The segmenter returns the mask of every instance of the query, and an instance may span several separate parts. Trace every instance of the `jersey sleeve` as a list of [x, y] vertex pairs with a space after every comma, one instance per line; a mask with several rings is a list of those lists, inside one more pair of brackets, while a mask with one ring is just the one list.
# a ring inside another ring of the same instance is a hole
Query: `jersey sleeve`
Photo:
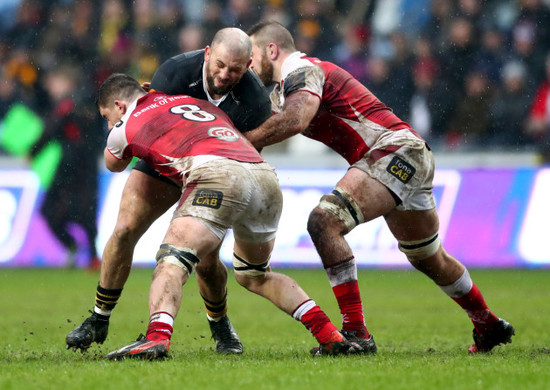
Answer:
[[121, 160], [131, 157], [131, 153], [128, 149], [128, 143], [125, 129], [126, 127], [124, 123], [118, 122], [113, 128], [108, 135], [107, 139], [106, 148], [110, 151], [112, 155]]
[[320, 98], [322, 98], [323, 88], [325, 80], [325, 76], [323, 70], [318, 66], [311, 66], [301, 67], [288, 74], [284, 81], [283, 88], [283, 93], [285, 97], [297, 91], [306, 91], [318, 96]]

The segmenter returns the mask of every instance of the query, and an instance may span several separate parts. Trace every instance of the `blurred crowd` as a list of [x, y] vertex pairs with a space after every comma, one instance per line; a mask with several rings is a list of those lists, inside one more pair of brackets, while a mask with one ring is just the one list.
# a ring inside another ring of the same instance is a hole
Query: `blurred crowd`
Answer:
[[174, 54], [201, 48], [208, 44], [216, 31], [224, 26], [235, 26], [246, 30], [261, 19], [276, 19], [293, 33], [298, 50], [334, 62], [350, 72], [421, 134], [436, 151], [533, 150], [546, 154], [550, 141], [550, 0], [187, 0], [1, 0], [0, 11], [0, 122], [14, 103], [22, 103], [44, 118], [50, 116], [59, 99], [56, 95], [48, 75], [62, 73], [77, 81], [69, 92], [76, 109], [89, 121], [97, 86], [112, 72], [126, 72], [142, 81], [149, 81], [158, 65]]

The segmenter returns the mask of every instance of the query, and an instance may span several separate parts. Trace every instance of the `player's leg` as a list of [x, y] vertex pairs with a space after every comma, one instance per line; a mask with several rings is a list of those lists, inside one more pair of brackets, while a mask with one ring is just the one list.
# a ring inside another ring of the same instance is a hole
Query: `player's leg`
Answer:
[[68, 348], [85, 350], [94, 342], [102, 343], [107, 336], [109, 317], [116, 304], [131, 270], [134, 248], [137, 242], [151, 224], [175, 203], [181, 194], [181, 190], [176, 186], [135, 169], [130, 174], [123, 191], [119, 213], [114, 231], [108, 241], [104, 251], [101, 265], [100, 278], [96, 293], [94, 313], [79, 326], [67, 335], [66, 342]]
[[196, 270], [197, 281], [199, 286], [199, 290], [205, 306], [207, 318], [212, 337], [216, 345], [216, 352], [224, 354], [239, 354], [243, 352], [243, 346], [227, 314], [228, 309], [227, 298], [227, 268], [219, 258], [219, 248], [208, 256], [197, 265]]
[[314, 352], [324, 354], [338, 354], [347, 352], [350, 346], [326, 315], [293, 279], [285, 275], [270, 270], [269, 261], [273, 249], [278, 222], [282, 211], [282, 195], [277, 178], [272, 168], [266, 164], [262, 166], [250, 166], [249, 171], [249, 179], [244, 181], [239, 192], [251, 195], [245, 196], [246, 207], [239, 215], [233, 225], [235, 240], [233, 263], [237, 281], [243, 286], [249, 290], [268, 299], [280, 309], [304, 324], [321, 345]]
[[101, 286], [108, 289], [122, 289], [129, 275], [132, 263], [134, 250], [138, 241], [156, 219], [166, 212], [179, 198], [181, 194], [181, 189], [174, 185], [134, 168], [130, 174], [123, 190], [118, 217], [114, 230], [107, 243], [103, 253], [100, 281]]
[[320, 346], [313, 349], [311, 353], [322, 355], [336, 355], [348, 352], [351, 346], [321, 309], [292, 278], [280, 273], [271, 271], [268, 263], [275, 239], [259, 243], [253, 243], [235, 239], [234, 255], [233, 259], [236, 278], [239, 284], [251, 291], [269, 300], [277, 307], [303, 324], [319, 342]]
[[503, 320], [494, 315], [488, 307], [480, 291], [471, 278], [466, 267], [455, 258], [445, 251], [438, 236], [439, 221], [436, 209], [417, 211], [405, 211], [396, 209], [385, 216], [386, 221], [390, 229], [399, 242], [399, 249], [405, 253], [411, 264], [430, 278], [450, 297], [460, 305], [470, 318], [474, 326], [474, 344], [468, 351], [473, 352], [488, 352], [498, 344], [511, 342], [511, 338], [514, 333], [513, 327]]
[[311, 212], [308, 222], [308, 231], [320, 256], [331, 286], [338, 303], [342, 317], [343, 325], [342, 332], [349, 339], [362, 343], [365, 353], [376, 352], [376, 346], [365, 324], [362, 303], [357, 278], [357, 270], [353, 253], [344, 236], [360, 223], [366, 222], [385, 214], [396, 207], [396, 201], [386, 187], [361, 170], [351, 167], [331, 194], [323, 196], [319, 205]]
[[173, 325], [181, 304], [182, 296], [182, 288], [195, 268], [203, 260], [208, 261], [217, 258], [213, 254], [219, 247], [221, 240], [205, 225], [194, 217], [178, 217], [173, 219], [164, 240], [156, 256], [157, 264], [153, 276], [149, 297], [149, 308], [150, 316], [145, 338], [111, 353], [105, 356], [110, 359], [119, 359], [129, 357], [136, 357], [152, 359], [161, 358], [167, 356], [173, 329]]

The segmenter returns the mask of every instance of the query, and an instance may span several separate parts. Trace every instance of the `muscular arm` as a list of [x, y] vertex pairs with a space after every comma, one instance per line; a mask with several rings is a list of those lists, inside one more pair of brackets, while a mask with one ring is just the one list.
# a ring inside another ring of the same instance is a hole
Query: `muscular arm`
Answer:
[[266, 120], [264, 123], [257, 128], [243, 134], [253, 145], [257, 149], [280, 142], [306, 130], [317, 111], [320, 105], [320, 101], [319, 97], [306, 91], [297, 91], [286, 97], [282, 111]]
[[125, 159], [120, 160], [113, 155], [107, 148], [104, 149], [104, 154], [105, 164], [107, 169], [113, 172], [121, 172], [128, 166], [132, 159], [132, 157]]

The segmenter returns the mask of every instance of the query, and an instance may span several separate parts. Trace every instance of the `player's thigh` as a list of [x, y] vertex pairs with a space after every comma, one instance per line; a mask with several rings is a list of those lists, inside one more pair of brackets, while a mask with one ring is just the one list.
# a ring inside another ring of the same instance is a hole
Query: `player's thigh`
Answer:
[[165, 182], [147, 174], [137, 170], [132, 170], [130, 174], [123, 190], [118, 220], [116, 225], [122, 225], [128, 228], [146, 230], [152, 223], [169, 209], [179, 198], [181, 194], [181, 189], [174, 185]]
[[439, 220], [437, 212], [435, 208], [427, 210], [403, 210], [395, 209], [393, 210], [385, 216], [386, 223], [396, 239], [402, 241], [412, 241], [421, 240], [432, 236], [438, 232], [439, 226]]
[[269, 259], [274, 246], [275, 238], [265, 242], [249, 242], [240, 240], [236, 238], [234, 246], [234, 254], [245, 260], [249, 263], [259, 265], [268, 262]]
[[367, 222], [378, 217], [386, 214], [396, 207], [396, 203], [389, 190], [380, 182], [358, 168], [351, 167], [336, 185], [341, 188], [349, 194], [355, 201], [363, 214], [364, 221]]
[[199, 218], [187, 216], [173, 218], [163, 241], [163, 243], [172, 245], [177, 247], [190, 249], [195, 252], [200, 261], [205, 263], [218, 261], [217, 251], [219, 250], [222, 240]]

